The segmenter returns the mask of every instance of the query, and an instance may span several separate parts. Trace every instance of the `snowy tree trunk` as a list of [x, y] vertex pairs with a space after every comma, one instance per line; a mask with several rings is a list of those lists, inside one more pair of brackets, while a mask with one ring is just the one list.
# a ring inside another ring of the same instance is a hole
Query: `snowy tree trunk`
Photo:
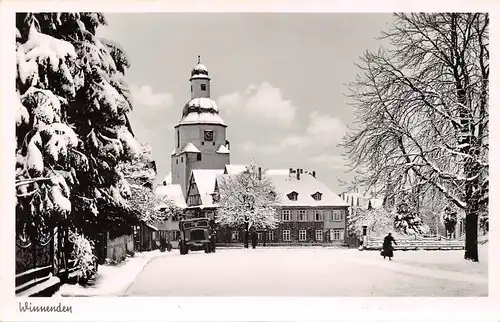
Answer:
[[[478, 176], [481, 167], [475, 159], [470, 157], [465, 161], [464, 170], [465, 178], [475, 178], [465, 182], [465, 199], [466, 205], [465, 209], [466, 217], [466, 223], [465, 250], [464, 259], [479, 262], [478, 257], [477, 228], [478, 222], [479, 200], [477, 193], [480, 189], [479, 185]], [[467, 110], [464, 109], [460, 114], [461, 134], [459, 141], [463, 147], [462, 152], [468, 155], [474, 155], [479, 153], [477, 138], [473, 136], [475, 126], [472, 123]], [[461, 106], [466, 106], [466, 89], [462, 86], [461, 82], [457, 82], [457, 91], [458, 101]]]
[[[466, 200], [467, 204], [466, 209], [465, 228], [466, 232], [465, 237], [465, 250], [464, 259], [473, 261], [474, 262], [478, 262], [478, 222], [479, 202], [478, 198], [473, 195], [479, 189], [477, 179], [468, 182], [466, 185]], [[468, 177], [472, 177], [476, 172], [478, 165], [471, 161], [466, 164], [466, 172]]]
[[247, 221], [245, 221], [244, 239], [244, 248], [249, 248], [249, 222]]
[[[471, 209], [467, 209], [468, 213], [466, 217], [465, 226], [466, 231], [465, 248], [465, 253], [464, 258], [471, 261], [478, 262], [478, 245], [477, 240], [478, 236], [477, 232], [478, 222], [478, 217], [477, 210]], [[472, 208], [478, 208], [476, 207], [469, 207]]]

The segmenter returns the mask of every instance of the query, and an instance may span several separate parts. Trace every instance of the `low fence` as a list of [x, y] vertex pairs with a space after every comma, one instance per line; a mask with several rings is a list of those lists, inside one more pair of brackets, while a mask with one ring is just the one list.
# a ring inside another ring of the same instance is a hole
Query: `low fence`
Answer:
[[[465, 240], [464, 235], [457, 239], [449, 238], [439, 235], [435, 236], [413, 236], [409, 238], [399, 239], [396, 240], [397, 245], [393, 245], [395, 250], [463, 250], [465, 247]], [[367, 245], [364, 245], [364, 249], [369, 250], [381, 250], [383, 245], [383, 239], [368, 238]], [[484, 236], [478, 236], [478, 244], [485, 244], [488, 240], [488, 235]]]
[[49, 296], [57, 289], [59, 285], [72, 279], [76, 271], [75, 262], [71, 255], [73, 245], [68, 241], [68, 231], [59, 227], [49, 230], [38, 239], [31, 238], [27, 235], [16, 235], [16, 242], [15, 247], [16, 251], [15, 278], [15, 292], [17, 296]]
[[[347, 247], [347, 244], [323, 243], [319, 242], [315, 243], [307, 242], [291, 242], [287, 243], [283, 242], [284, 243], [266, 243], [264, 246], [261, 242], [257, 246], [258, 248], [267, 247], [285, 247], [283, 248], [290, 247], [327, 247], [332, 248], [330, 247], [342, 248]], [[216, 243], [216, 247], [223, 248], [243, 248], [245, 243]], [[249, 242], [249, 248], [251, 248], [251, 242]]]

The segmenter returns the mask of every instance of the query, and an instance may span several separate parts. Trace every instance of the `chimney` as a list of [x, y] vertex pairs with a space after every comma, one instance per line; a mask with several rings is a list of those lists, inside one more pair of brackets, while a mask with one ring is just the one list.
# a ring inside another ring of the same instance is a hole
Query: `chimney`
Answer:
[[297, 176], [297, 180], [300, 180], [300, 169], [297, 169], [297, 173], [296, 171]]
[[261, 167], [258, 167], [258, 179], [261, 180], [262, 178], [262, 171]]

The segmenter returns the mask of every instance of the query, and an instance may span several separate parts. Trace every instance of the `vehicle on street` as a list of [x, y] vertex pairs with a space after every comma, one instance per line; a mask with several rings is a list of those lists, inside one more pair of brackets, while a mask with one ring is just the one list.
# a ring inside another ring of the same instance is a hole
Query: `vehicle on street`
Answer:
[[179, 241], [179, 249], [181, 255], [186, 255], [191, 251], [204, 250], [206, 254], [215, 252], [215, 238], [213, 235], [213, 230], [210, 224], [210, 220], [207, 218], [193, 218], [191, 219], [182, 219], [179, 223], [180, 236]]

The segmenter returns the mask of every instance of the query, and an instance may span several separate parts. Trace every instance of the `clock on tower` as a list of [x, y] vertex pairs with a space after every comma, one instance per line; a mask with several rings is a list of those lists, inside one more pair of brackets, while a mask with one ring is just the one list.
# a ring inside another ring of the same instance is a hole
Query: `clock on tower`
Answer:
[[207, 141], [213, 141], [213, 131], [211, 130], [205, 130], [204, 133], [204, 140]]

